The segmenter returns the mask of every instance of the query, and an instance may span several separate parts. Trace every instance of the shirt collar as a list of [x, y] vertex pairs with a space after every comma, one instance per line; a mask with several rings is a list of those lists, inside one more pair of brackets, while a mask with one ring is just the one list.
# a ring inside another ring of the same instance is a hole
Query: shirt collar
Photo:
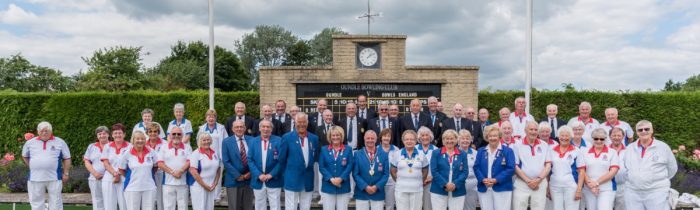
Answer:
[[[460, 150], [456, 147], [452, 150], [454, 151], [453, 155], [458, 155], [460, 154]], [[441, 150], [440, 154], [443, 155], [447, 152], [447, 148], [446, 147], [442, 147]]]
[[[522, 141], [524, 145], [529, 145], [528, 139], [527, 137], [522, 140], [524, 141]], [[540, 143], [539, 139], [535, 139], [534, 142], [535, 146], [539, 144], [540, 144]]]
[[[593, 118], [591, 117], [589, 117], [587, 121], [583, 123], [589, 124], [587, 123], [591, 123], [593, 122]], [[578, 115], [577, 120], [579, 121], [583, 121], [583, 120], [580, 115], [579, 117]]]
[[[184, 149], [184, 145], [185, 144], [182, 143], [178, 144], [178, 145], [176, 149]], [[168, 142], [168, 148], [171, 149], [175, 147], [174, 144], [173, 145], [171, 141], [169, 144]]]
[[519, 113], [516, 111], [512, 113], [517, 117], [526, 117], [526, 113], [524, 112]]
[[203, 148], [199, 148], [198, 150], [201, 154], [205, 154], [211, 161], [213, 159], [214, 151], [210, 148], [207, 150], [206, 150]]
[[616, 120], [616, 123], [612, 124], [610, 124], [607, 120], [605, 124], [607, 126], [619, 126], [620, 125], [620, 121], [618, 120]]
[[[186, 120], [186, 117], [183, 117], [179, 123], [180, 124], [185, 124]], [[178, 125], [177, 119], [175, 119], [171, 121], [171, 124], [174, 125]]]
[[[602, 151], [601, 149], [601, 154], [604, 153], [608, 153], [608, 147], [604, 145]], [[591, 153], [595, 154], [595, 146], [593, 146], [589, 149], [588, 153]]]
[[212, 133], [217, 130], [217, 126], [218, 127], [216, 123], [214, 125], [214, 129], [212, 130], [209, 129], [209, 124], [207, 123], [205, 123], [204, 128], [205, 126], [205, 131], [210, 132], [208, 133]]
[[143, 163], [145, 159], [145, 156], [150, 153], [150, 148], [149, 150], [147, 146], [144, 146], [142, 152], [143, 153], [139, 156], [135, 148], [136, 147], [132, 147], [130, 151], [131, 154], [137, 157], [139, 163]]
[[[55, 136], [52, 134], [47, 141], [51, 141], [55, 140]], [[38, 136], [36, 136], [35, 139], [39, 141], [44, 141]]]
[[[647, 148], [653, 147], [652, 146], [654, 142], [654, 138], [652, 136], [651, 142], [650, 142], [648, 147]], [[643, 147], [643, 145], [641, 145], [641, 140], [637, 140], [637, 147]]]
[[[340, 150], [338, 151], [344, 151], [345, 149], [345, 145], [343, 144], [340, 145]], [[333, 150], [333, 148], [331, 144], [329, 144], [328, 147], [329, 150]]]
[[[557, 145], [553, 147], [553, 150], [559, 154], [561, 158], [562, 154], [560, 150], [561, 149], [561, 145]], [[564, 153], [569, 152], [574, 150], [576, 148], [571, 144], [569, 144]]]

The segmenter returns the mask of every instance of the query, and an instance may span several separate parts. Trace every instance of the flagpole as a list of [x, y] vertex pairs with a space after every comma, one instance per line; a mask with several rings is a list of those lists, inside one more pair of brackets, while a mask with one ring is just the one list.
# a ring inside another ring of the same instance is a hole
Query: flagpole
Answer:
[[213, 0], [208, 0], [209, 25], [209, 73], [208, 71], [209, 78], [209, 109], [214, 109], [214, 51], [215, 47], [214, 43], [214, 39], [213, 16]]
[[526, 23], [526, 62], [525, 81], [526, 79], [525, 86], [525, 95], [526, 103], [525, 112], [529, 114], [531, 101], [532, 77], [532, 18], [533, 0], [527, 0]]

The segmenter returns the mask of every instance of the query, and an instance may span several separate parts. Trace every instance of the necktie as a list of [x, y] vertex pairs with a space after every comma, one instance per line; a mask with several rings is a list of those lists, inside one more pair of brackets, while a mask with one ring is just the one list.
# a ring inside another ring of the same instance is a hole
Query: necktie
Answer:
[[435, 126], [435, 115], [431, 115], [432, 126]]
[[365, 119], [365, 116], [364, 111], [361, 111], [360, 113], [360, 117], [364, 119]]
[[414, 114], [414, 126], [415, 130], [418, 130], [419, 121], [418, 118], [418, 114]]
[[292, 119], [291, 124], [291, 129], [289, 130], [293, 131], [296, 131], [294, 119], [293, 121]]
[[456, 122], [456, 126], [457, 124], [456, 128], [459, 133], [459, 130], [461, 130], [461, 125], [460, 121], [462, 120], [457, 119]]
[[242, 139], [239, 138], [239, 142], [240, 148], [239, 150], [241, 154], [241, 160], [244, 167], [244, 173], [247, 173], [248, 169], [247, 153], [245, 147], [245, 146]]
[[328, 123], [326, 126], [326, 132], [327, 134], [330, 129], [330, 125]]
[[382, 130], [387, 128], [386, 125], [386, 119], [382, 119]]
[[555, 119], [550, 118], [550, 125], [552, 129], [552, 132], [550, 136], [553, 138], [555, 136], [556, 132], [556, 129], [558, 128], [556, 128], [554, 123]]
[[349, 123], [348, 132], [347, 130], [348, 138], [348, 143], [352, 142], [353, 138], [353, 134], [354, 132], [353, 127], [354, 129], [353, 117], [351, 117]]

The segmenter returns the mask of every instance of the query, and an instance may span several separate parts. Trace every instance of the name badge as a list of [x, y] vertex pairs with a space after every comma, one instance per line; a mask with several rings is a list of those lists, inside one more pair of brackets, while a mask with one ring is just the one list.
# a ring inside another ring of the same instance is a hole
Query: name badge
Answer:
[[501, 165], [505, 166], [506, 165], [506, 161], [504, 158], [501, 163]]
[[278, 153], [277, 149], [274, 149], [273, 152], [273, 159], [276, 160], [277, 160], [279, 156]]
[[346, 166], [347, 164], [347, 159], [344, 157], [343, 156], [341, 163], [342, 166]]
[[383, 166], [380, 162], [378, 165], [378, 171], [381, 172], [383, 171]]

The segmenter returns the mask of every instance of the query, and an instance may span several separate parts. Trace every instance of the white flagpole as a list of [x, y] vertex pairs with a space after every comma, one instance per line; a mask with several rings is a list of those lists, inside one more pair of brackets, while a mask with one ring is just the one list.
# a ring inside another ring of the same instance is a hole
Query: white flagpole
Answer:
[[526, 23], [526, 70], [525, 75], [526, 79], [525, 86], [525, 95], [526, 103], [525, 112], [529, 114], [531, 101], [532, 75], [532, 20], [533, 0], [527, 0]]
[[215, 47], [214, 40], [213, 15], [214, 11], [213, 10], [213, 0], [208, 0], [209, 22], [209, 74], [208, 72], [209, 78], [209, 107], [210, 109], [214, 109], [214, 51]]

